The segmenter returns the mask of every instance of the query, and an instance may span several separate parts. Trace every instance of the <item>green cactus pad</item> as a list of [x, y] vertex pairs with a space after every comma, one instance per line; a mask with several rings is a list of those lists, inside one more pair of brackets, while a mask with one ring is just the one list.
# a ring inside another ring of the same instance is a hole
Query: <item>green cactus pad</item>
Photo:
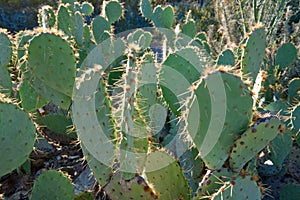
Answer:
[[156, 7], [155, 8], [153, 13], [153, 17], [152, 19], [156, 27], [162, 28], [166, 28], [168, 29], [172, 27], [174, 20], [174, 12], [172, 6], [167, 6], [164, 8], [163, 9], [160, 5]]
[[266, 42], [266, 35], [265, 30], [264, 28], [260, 28], [255, 30], [251, 33], [251, 34], [246, 43], [246, 47], [244, 51], [244, 61], [243, 73], [246, 77], [250, 77], [254, 83], [261, 66], [261, 61], [262, 63], [265, 54]]
[[67, 7], [67, 5], [61, 4], [58, 10], [57, 19], [57, 25], [58, 29], [62, 31], [67, 35], [71, 37], [72, 36], [75, 19], [74, 18], [74, 13], [70, 12], [72, 11], [68, 8], [72, 6]]
[[159, 83], [162, 88], [163, 95], [169, 106], [172, 111], [173, 112], [178, 115], [180, 114], [180, 110], [178, 110], [180, 106], [179, 102], [185, 101], [186, 96], [182, 95], [187, 92], [192, 83], [193, 83], [199, 79], [204, 69], [206, 63], [204, 59], [199, 56], [202, 56], [198, 53], [197, 48], [187, 47], [173, 53], [169, 55], [162, 65], [161, 71], [159, 79]]
[[83, 45], [83, 41], [84, 27], [83, 29], [84, 25], [84, 21], [82, 15], [77, 11], [76, 13], [75, 11], [74, 20], [75, 20], [74, 25], [73, 32], [74, 38], [78, 46], [82, 46]]
[[291, 111], [291, 118], [290, 116], [291, 121], [292, 129], [297, 132], [300, 130], [300, 103], [299, 103], [293, 107]]
[[230, 182], [225, 182], [223, 186], [219, 189], [219, 191], [211, 196], [211, 200], [225, 200], [223, 199], [229, 200], [248, 199], [255, 200], [259, 200], [262, 198], [262, 194], [260, 190], [260, 189], [255, 181], [252, 181], [250, 176], [245, 176], [247, 177], [239, 177], [235, 180]]
[[81, 13], [82, 13], [88, 16], [92, 15], [93, 11], [94, 13], [94, 8], [92, 4], [88, 2], [83, 2], [81, 8]]
[[11, 59], [12, 55], [12, 44], [5, 30], [0, 28], [0, 67], [7, 67]]
[[92, 23], [92, 27], [93, 35], [95, 40], [98, 44], [101, 43], [101, 37], [104, 33], [105, 30], [110, 31], [111, 28], [109, 23], [105, 18], [101, 16], [96, 16], [98, 17], [95, 17]]
[[275, 59], [275, 65], [278, 65], [282, 70], [285, 67], [287, 67], [293, 63], [297, 57], [297, 50], [295, 46], [293, 44], [289, 43], [284, 43], [278, 50]]
[[30, 84], [28, 81], [29, 80], [24, 79], [20, 87], [19, 92], [20, 95], [22, 108], [27, 112], [31, 112], [37, 109], [42, 107], [47, 104], [47, 100], [39, 95], [36, 91]]
[[35, 126], [29, 118], [29, 116], [15, 105], [6, 103], [0, 103], [0, 151], [2, 154], [2, 158], [0, 161], [0, 177], [10, 172], [24, 163], [33, 149], [35, 138]]
[[[72, 96], [75, 79], [75, 58], [73, 50], [70, 47], [67, 41], [64, 40], [59, 36], [47, 33], [44, 33], [34, 37], [31, 41], [29, 45], [28, 52], [28, 62], [27, 66], [32, 76], [28, 77], [36, 91], [42, 96], [48, 99], [52, 100], [57, 98], [62, 98], [61, 102], [59, 103], [62, 107], [67, 109], [69, 105], [69, 101], [65, 102], [64, 100], [66, 100]], [[55, 103], [59, 102], [58, 99]]]
[[288, 97], [289, 101], [291, 104], [295, 102], [300, 100], [300, 78], [295, 78], [291, 80], [288, 85]]
[[191, 38], [194, 38], [197, 32], [195, 22], [193, 20], [189, 20], [189, 21], [185, 23], [182, 27], [182, 34], [186, 35]]
[[49, 171], [42, 173], [36, 181], [33, 187], [31, 196], [30, 200], [42, 200], [40, 199], [47, 200], [51, 200], [55, 199], [60, 200], [73, 200], [74, 198], [74, 187], [71, 182], [71, 180], [62, 173], [54, 170], [49, 170]]
[[224, 50], [218, 57], [217, 64], [220, 65], [225, 65], [234, 66], [235, 64], [235, 58], [233, 52], [231, 50], [227, 49], [228, 50]]
[[150, 1], [148, 0], [141, 0], [140, 3], [140, 9], [143, 16], [147, 19], [152, 19], [153, 15], [152, 11], [152, 7]]
[[105, 6], [105, 14], [107, 18], [109, 23], [111, 24], [119, 20], [122, 16], [123, 11], [122, 11], [123, 9], [121, 4], [117, 1], [109, 1]]
[[[190, 111], [187, 118], [188, 126], [188, 130], [193, 139], [194, 142], [199, 151], [201, 157], [209, 169], [216, 169], [220, 168], [228, 157], [230, 148], [234, 141], [247, 127], [252, 117], [252, 109], [253, 101], [248, 87], [242, 82], [241, 78], [232, 74], [223, 72], [215, 71], [203, 79], [200, 85], [195, 92], [196, 98], [189, 109]], [[194, 119], [200, 119], [198, 121]]]
[[236, 171], [240, 171], [245, 164], [254, 157], [274, 139], [278, 134], [283, 133], [284, 129], [283, 130], [284, 125], [282, 125], [279, 119], [275, 117], [264, 119], [264, 122], [262, 122], [257, 125], [250, 127], [240, 138], [236, 140], [234, 146], [230, 155], [230, 166]]
[[148, 200], [157, 199], [157, 196], [153, 190], [145, 181], [142, 177], [137, 176], [132, 179], [128, 181], [123, 180], [121, 174], [118, 173], [113, 176], [109, 182], [105, 187], [104, 190], [111, 199], [127, 199]]
[[187, 181], [185, 179], [183, 173], [181, 169], [175, 160], [169, 155], [165, 152], [155, 151], [157, 152], [152, 152], [148, 155], [145, 167], [145, 171], [147, 179], [146, 179], [148, 183], [154, 187], [155, 192], [158, 196], [159, 199], [190, 199], [190, 192]]

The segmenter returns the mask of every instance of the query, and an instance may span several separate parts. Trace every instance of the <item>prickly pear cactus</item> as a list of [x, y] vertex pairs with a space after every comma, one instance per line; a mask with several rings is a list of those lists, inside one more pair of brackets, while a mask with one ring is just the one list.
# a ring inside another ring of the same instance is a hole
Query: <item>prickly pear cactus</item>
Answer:
[[230, 155], [230, 166], [236, 171], [240, 171], [244, 165], [261, 151], [265, 147], [278, 135], [284, 133], [285, 127], [280, 121], [277, 117], [271, 116], [271, 117], [264, 119], [261, 123], [259, 122], [253, 126], [248, 129], [240, 138], [235, 141], [234, 146]]
[[107, 18], [109, 23], [111, 24], [115, 22], [121, 18], [123, 14], [123, 9], [121, 4], [117, 1], [109, 1], [109, 2], [105, 4], [105, 14]]
[[10, 172], [24, 163], [33, 149], [35, 138], [35, 127], [33, 123], [29, 118], [29, 116], [14, 104], [0, 102], [0, 149], [3, 155], [0, 161], [0, 177]]
[[33, 188], [30, 200], [50, 199], [73, 200], [74, 198], [74, 187], [71, 182], [70, 178], [65, 175], [61, 172], [60, 172], [53, 170], [49, 170], [49, 171], [42, 173], [36, 181], [33, 187]]
[[172, 26], [174, 22], [174, 14], [173, 7], [171, 6], [161, 7], [160, 5], [156, 7], [155, 7], [153, 12], [153, 16], [152, 19], [155, 26], [159, 28], [165, 28], [170, 29]]
[[92, 26], [93, 36], [95, 40], [98, 44], [102, 42], [103, 40], [101, 39], [106, 29], [108, 32], [111, 28], [109, 23], [105, 18], [101, 16], [96, 16], [98, 17], [95, 17], [92, 23]]
[[[216, 71], [203, 78], [201, 83], [194, 92], [196, 98], [190, 106], [187, 118], [187, 128], [203, 160], [208, 168], [213, 169], [219, 169], [228, 157], [228, 153], [234, 141], [247, 127], [250, 122], [252, 115], [252, 107], [253, 101], [248, 86], [243, 83], [240, 77], [229, 73], [218, 71]], [[199, 119], [199, 121], [193, 120], [195, 119]]]
[[86, 15], [88, 16], [92, 15], [93, 11], [94, 13], [94, 8], [92, 4], [88, 2], [83, 2], [81, 6], [81, 12]]
[[243, 64], [244, 64], [243, 68], [243, 72], [245, 76], [251, 78], [253, 83], [255, 82], [258, 73], [261, 67], [261, 64], [263, 60], [265, 54], [266, 44], [266, 36], [265, 29], [263, 28], [258, 28], [253, 31], [249, 37], [246, 42], [246, 46], [244, 50], [244, 57]]
[[149, 0], [141, 0], [140, 3], [140, 10], [142, 14], [146, 19], [151, 20], [153, 16], [151, 3], [150, 2]]
[[233, 52], [231, 50], [227, 49], [228, 50], [224, 50], [218, 57], [217, 64], [220, 65], [225, 65], [234, 66], [235, 64], [235, 58]]
[[30, 72], [26, 78], [31, 84], [38, 94], [47, 99], [52, 101], [66, 110], [70, 106], [72, 93], [75, 80], [75, 57], [74, 52], [71, 48], [68, 42], [57, 35], [49, 33], [43, 33], [34, 37], [30, 42], [28, 49], [28, 54], [27, 67]]
[[297, 57], [297, 50], [295, 46], [293, 44], [289, 43], [284, 43], [278, 50], [275, 59], [275, 65], [277, 65], [282, 69], [286, 67], [287, 67], [294, 62]]

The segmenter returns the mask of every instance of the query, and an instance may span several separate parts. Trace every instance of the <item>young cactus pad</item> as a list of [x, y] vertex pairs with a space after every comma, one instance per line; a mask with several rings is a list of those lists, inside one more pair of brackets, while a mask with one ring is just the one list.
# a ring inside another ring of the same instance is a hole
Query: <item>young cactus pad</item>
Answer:
[[141, 0], [140, 3], [140, 10], [143, 16], [147, 19], [152, 19], [153, 16], [151, 3], [150, 2], [149, 0]]
[[18, 167], [23, 163], [24, 163], [33, 149], [35, 138], [35, 127], [28, 115], [15, 105], [7, 103], [0, 102], [0, 151], [2, 155], [0, 161], [0, 177], [10, 172], [14, 169]]
[[250, 77], [252, 80], [254, 82], [260, 69], [261, 63], [263, 60], [265, 54], [266, 42], [266, 35], [265, 30], [264, 28], [260, 28], [253, 31], [247, 41], [245, 51], [244, 49], [244, 54], [245, 58], [244, 59], [244, 63], [243, 72], [246, 77]]
[[55, 199], [60, 200], [73, 200], [74, 198], [74, 187], [71, 182], [71, 180], [62, 173], [54, 170], [50, 170], [46, 172], [45, 172], [39, 176], [34, 185], [33, 188], [30, 200], [51, 200]]
[[105, 6], [105, 14], [110, 24], [114, 23], [115, 22], [120, 19], [123, 13], [122, 9], [123, 9], [121, 4], [117, 1], [109, 1]]

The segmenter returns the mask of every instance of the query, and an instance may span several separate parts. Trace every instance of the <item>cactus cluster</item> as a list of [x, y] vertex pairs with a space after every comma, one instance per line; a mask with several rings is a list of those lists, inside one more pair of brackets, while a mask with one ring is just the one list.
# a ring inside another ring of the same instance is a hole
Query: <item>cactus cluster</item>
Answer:
[[[267, 198], [269, 191], [262, 185], [267, 184], [274, 190], [275, 184], [271, 176], [284, 176], [295, 160], [292, 155], [294, 141], [299, 143], [300, 117], [299, 78], [295, 77], [288, 80], [288, 87], [278, 86], [283, 76], [297, 58], [297, 47], [291, 43], [283, 43], [274, 56], [267, 57], [266, 52], [268, 40], [265, 27], [257, 24], [236, 49], [225, 49], [221, 52], [214, 52], [206, 34], [197, 30], [196, 23], [188, 13], [182, 23], [176, 22], [175, 9], [170, 5], [153, 7], [149, 0], [140, 0], [140, 12], [145, 19], [150, 21], [153, 27], [148, 29], [138, 29], [125, 35], [114, 35], [114, 24], [124, 16], [123, 5], [115, 0], [103, 2], [101, 14], [92, 18], [94, 9], [91, 3], [84, 2], [80, 3], [73, 0], [62, 0], [56, 10], [47, 5], [41, 8], [38, 17], [40, 27], [30, 31], [22, 31], [12, 36], [5, 30], [0, 29], [0, 147], [3, 157], [0, 162], [0, 176], [7, 174], [24, 163], [33, 149], [36, 138], [36, 128], [45, 127], [54, 132], [78, 139], [85, 158], [97, 182], [107, 196], [112, 199], [257, 199]], [[50, 170], [41, 174], [35, 182], [30, 199], [80, 199], [81, 196], [74, 197], [74, 189], [70, 178], [61, 172]], [[280, 198], [285, 199], [289, 191], [298, 191], [299, 183], [294, 185], [283, 182], [280, 186]], [[39, 110], [50, 103], [61, 109], [55, 113], [41, 114]], [[162, 56], [155, 52], [156, 48], [162, 48]]]

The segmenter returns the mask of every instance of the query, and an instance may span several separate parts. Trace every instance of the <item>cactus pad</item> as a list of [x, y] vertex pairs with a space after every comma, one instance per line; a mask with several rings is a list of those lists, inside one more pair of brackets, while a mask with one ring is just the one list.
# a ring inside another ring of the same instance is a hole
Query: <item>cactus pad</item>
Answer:
[[62, 173], [54, 170], [50, 170], [46, 172], [45, 172], [39, 176], [39, 177], [34, 184], [30, 200], [42, 200], [40, 199], [49, 200], [55, 199], [60, 200], [73, 200], [74, 198], [74, 187], [71, 182], [71, 180]]
[[[241, 78], [232, 74], [223, 72], [215, 71], [203, 79], [199, 87], [195, 91], [196, 98], [189, 109], [189, 113], [187, 118], [189, 135], [191, 135], [195, 144], [199, 151], [201, 157], [209, 169], [216, 169], [220, 168], [228, 157], [229, 150], [235, 139], [245, 130], [249, 123], [252, 116], [252, 107], [253, 101], [248, 87], [242, 82]], [[200, 119], [198, 121], [194, 119]]]
[[230, 166], [236, 171], [241, 170], [244, 165], [255, 156], [275, 138], [279, 134], [285, 132], [284, 127], [278, 118], [272, 116], [271, 118], [262, 119], [262, 122], [257, 125], [256, 124], [248, 129], [240, 138], [236, 140], [230, 156]]
[[217, 64], [220, 65], [225, 65], [234, 66], [235, 64], [235, 60], [233, 52], [231, 50], [227, 49], [228, 50], [224, 50], [218, 57]]
[[152, 19], [156, 27], [162, 28], [166, 28], [169, 29], [173, 25], [174, 19], [174, 12], [172, 7], [171, 6], [167, 6], [164, 8], [160, 7], [162, 6], [156, 6], [153, 12], [153, 17]]
[[[70, 98], [72, 96], [75, 79], [75, 58], [73, 50], [70, 47], [67, 41], [63, 40], [60, 36], [48, 33], [44, 33], [34, 37], [31, 41], [29, 45], [28, 52], [28, 62], [27, 67], [31, 73], [31, 77], [28, 77], [36, 91], [42, 96], [53, 101], [56, 97], [65, 96]], [[60, 102], [58, 101], [62, 107], [67, 109], [70, 102]]]
[[2, 154], [2, 158], [0, 161], [0, 177], [10, 172], [24, 163], [33, 149], [35, 138], [35, 126], [29, 118], [29, 116], [15, 105], [6, 103], [0, 103], [0, 151]]
[[123, 13], [122, 9], [123, 9], [121, 4], [117, 1], [109, 1], [105, 6], [105, 14], [110, 24], [114, 23], [115, 22], [120, 19]]
[[103, 17], [102, 16], [98, 16], [96, 17], [95, 17], [92, 23], [92, 29], [94, 38], [97, 43], [99, 43], [101, 42], [101, 38], [105, 31], [105, 30], [109, 31], [110, 29], [110, 25], [108, 21]]
[[262, 63], [265, 54], [266, 42], [266, 35], [265, 30], [264, 28], [260, 28], [255, 30], [251, 33], [251, 34], [246, 43], [246, 47], [244, 51], [244, 62], [243, 73], [244, 73], [246, 77], [250, 77], [251, 78], [253, 82], [257, 79], [256, 78], [261, 66], [261, 61]]
[[284, 43], [278, 50], [275, 59], [275, 65], [279, 65], [279, 66], [282, 70], [285, 67], [287, 67], [294, 62], [297, 57], [297, 50], [295, 46], [293, 44], [289, 43]]
[[143, 16], [147, 19], [152, 19], [153, 15], [152, 11], [152, 7], [150, 1], [148, 0], [141, 0], [140, 3], [140, 9]]
[[81, 8], [81, 12], [84, 14], [88, 16], [92, 15], [93, 11], [94, 13], [94, 8], [92, 4], [88, 2], [83, 2]]

